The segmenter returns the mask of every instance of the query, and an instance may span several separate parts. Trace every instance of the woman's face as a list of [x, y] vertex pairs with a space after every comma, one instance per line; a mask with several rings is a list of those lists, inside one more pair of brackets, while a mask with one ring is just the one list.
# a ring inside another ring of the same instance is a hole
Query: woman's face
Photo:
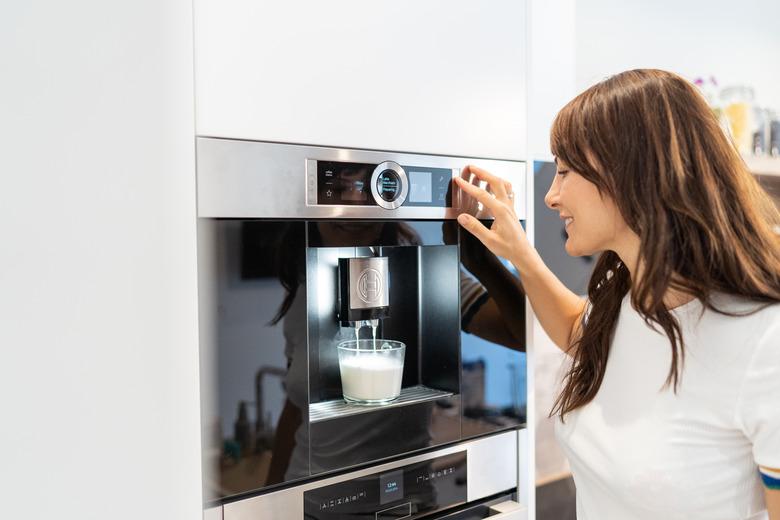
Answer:
[[565, 244], [566, 252], [572, 256], [584, 256], [607, 250], [619, 251], [621, 242], [625, 241], [627, 234], [631, 232], [610, 196], [600, 194], [595, 184], [587, 180], [557, 159], [557, 172], [550, 188], [545, 197], [545, 203], [549, 208], [559, 212], [560, 217], [564, 222], [568, 238]]

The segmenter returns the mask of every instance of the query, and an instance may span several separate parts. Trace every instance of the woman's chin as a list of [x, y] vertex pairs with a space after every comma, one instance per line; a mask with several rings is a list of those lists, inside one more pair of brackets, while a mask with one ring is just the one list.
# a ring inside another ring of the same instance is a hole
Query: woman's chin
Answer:
[[565, 250], [568, 255], [574, 257], [587, 256], [593, 253], [585, 250], [569, 237], [565, 243]]
[[573, 245], [571, 237], [570, 237], [565, 241], [564, 248], [566, 252], [569, 256], [578, 256], [577, 252], [576, 251], [576, 247]]

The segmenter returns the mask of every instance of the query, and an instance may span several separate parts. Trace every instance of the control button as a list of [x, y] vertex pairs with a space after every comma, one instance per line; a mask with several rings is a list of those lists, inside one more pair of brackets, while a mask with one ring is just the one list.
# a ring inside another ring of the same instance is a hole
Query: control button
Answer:
[[406, 200], [409, 190], [409, 183], [407, 175], [403, 168], [399, 164], [392, 161], [385, 161], [378, 165], [372, 173], [370, 187], [373, 198], [377, 205], [388, 210], [393, 210], [401, 207]]
[[411, 517], [411, 502], [407, 502], [407, 503], [383, 510], [376, 513], [376, 520], [399, 520], [405, 518]]
[[332, 198], [333, 196], [333, 191], [329, 189], [327, 190], [326, 190], [325, 194], [327, 198]]

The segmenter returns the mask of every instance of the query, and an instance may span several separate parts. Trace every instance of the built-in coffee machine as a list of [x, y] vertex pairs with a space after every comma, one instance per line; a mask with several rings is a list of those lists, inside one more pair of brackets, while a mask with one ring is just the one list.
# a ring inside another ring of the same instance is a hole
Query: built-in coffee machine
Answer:
[[526, 457], [526, 363], [525, 296], [510, 266], [490, 253], [454, 221], [468, 205], [452, 181], [466, 164], [478, 164], [514, 182], [519, 219], [525, 217], [525, 163], [206, 138], [197, 138], [198, 241], [204, 515], [205, 519], [276, 519], [523, 518], [531, 479]]

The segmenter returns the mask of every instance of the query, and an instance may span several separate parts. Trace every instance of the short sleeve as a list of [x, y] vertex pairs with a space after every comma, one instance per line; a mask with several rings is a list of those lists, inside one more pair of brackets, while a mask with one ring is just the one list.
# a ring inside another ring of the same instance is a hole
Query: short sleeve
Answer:
[[737, 420], [743, 431], [752, 443], [754, 459], [758, 465], [773, 468], [780, 468], [780, 305], [770, 309], [771, 318], [764, 331], [758, 334], [759, 339], [747, 370], [737, 402]]

